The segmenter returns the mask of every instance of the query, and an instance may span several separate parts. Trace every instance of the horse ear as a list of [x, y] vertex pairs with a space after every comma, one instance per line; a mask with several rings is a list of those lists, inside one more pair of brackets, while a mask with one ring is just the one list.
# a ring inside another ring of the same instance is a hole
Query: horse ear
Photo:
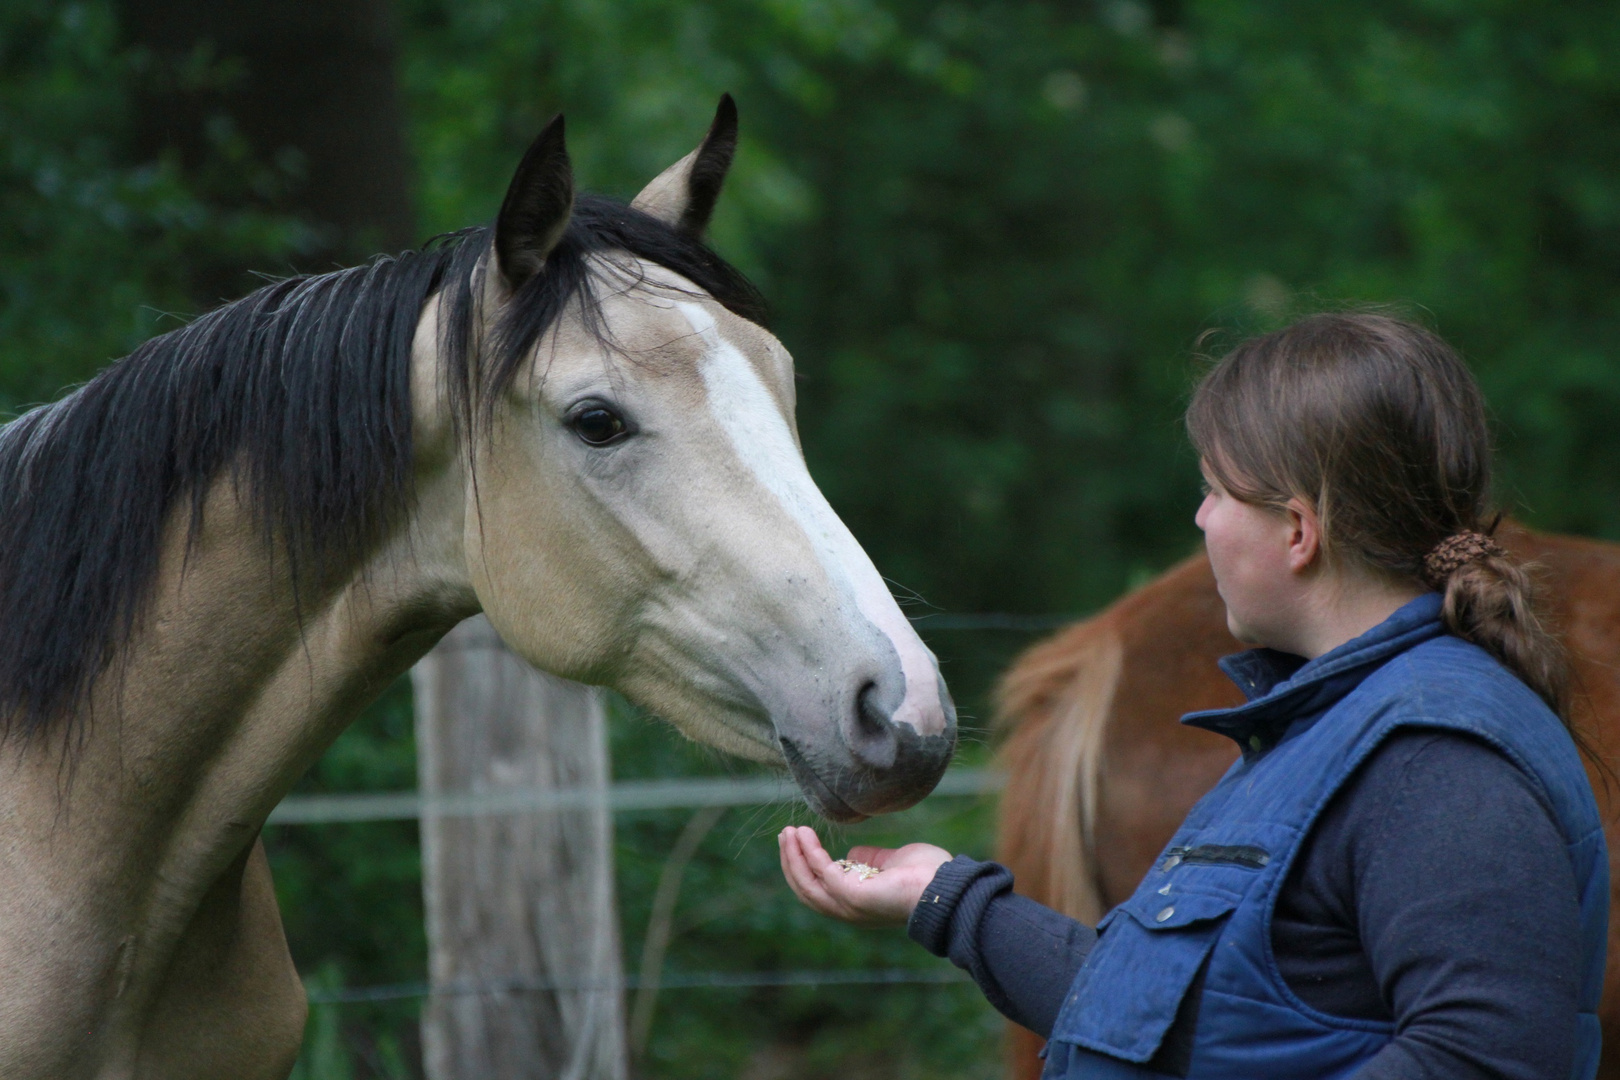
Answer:
[[525, 152], [506, 193], [495, 226], [494, 245], [498, 270], [509, 288], [515, 289], [540, 271], [569, 224], [574, 200], [574, 188], [571, 164], [565, 147], [563, 115], [556, 115]]
[[737, 109], [730, 94], [722, 94], [710, 131], [698, 148], [668, 168], [643, 189], [631, 205], [673, 226], [692, 237], [700, 237], [710, 220], [735, 153], [738, 128]]

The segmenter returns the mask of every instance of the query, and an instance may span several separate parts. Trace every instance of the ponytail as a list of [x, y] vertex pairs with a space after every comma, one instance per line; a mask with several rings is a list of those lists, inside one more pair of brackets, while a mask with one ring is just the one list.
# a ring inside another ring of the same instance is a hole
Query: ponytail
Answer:
[[[1569, 671], [1567, 657], [1561, 641], [1549, 631], [1537, 612], [1538, 591], [1529, 566], [1522, 564], [1484, 534], [1470, 532], [1456, 535], [1439, 544], [1425, 560], [1425, 582], [1443, 592], [1442, 619], [1450, 632], [1487, 651], [1539, 695], [1568, 726], [1569, 722]], [[1461, 559], [1440, 558], [1448, 548], [1476, 548]]]

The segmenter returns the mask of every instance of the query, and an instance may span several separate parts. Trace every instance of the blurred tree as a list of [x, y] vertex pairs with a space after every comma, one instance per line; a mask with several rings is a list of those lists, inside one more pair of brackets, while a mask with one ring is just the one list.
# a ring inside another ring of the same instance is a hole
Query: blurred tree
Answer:
[[197, 310], [186, 286], [190, 261], [227, 252], [241, 261], [273, 266], [283, 252], [297, 245], [303, 229], [284, 217], [220, 206], [203, 195], [168, 161], [140, 161], [129, 145], [132, 88], [141, 79], [140, 66], [123, 45], [111, 3], [20, 0], [0, 6], [0, 415], [57, 395], [65, 384], [82, 379], [166, 325], [162, 312]]
[[419, 789], [426, 798], [543, 791], [595, 792], [594, 805], [542, 813], [508, 813], [468, 818], [429, 816], [419, 823], [431, 984], [448, 988], [476, 982], [552, 984], [496, 993], [445, 992], [424, 1002], [421, 1028], [424, 1074], [431, 1080], [552, 1080], [566, 1076], [605, 1080], [627, 1080], [628, 1064], [616, 895], [612, 814], [605, 802], [610, 777], [603, 692], [536, 671], [504, 645], [489, 621], [480, 615], [453, 629], [412, 671]]
[[[396, 47], [392, 5], [382, 0], [120, 0], [125, 32], [149, 70], [138, 95], [132, 147], [138, 160], [173, 159], [185, 176], [203, 179], [223, 202], [293, 214], [310, 228], [298, 250], [289, 254], [290, 270], [321, 271], [348, 264], [380, 250], [399, 250], [415, 240], [409, 191], [409, 173], [395, 78]], [[209, 300], [234, 298], [254, 284], [243, 273], [268, 267], [226, 264], [193, 268], [198, 293]], [[250, 183], [218, 174], [245, 159], [258, 163]], [[222, 157], [221, 149], [235, 143], [241, 148]]]
[[1192, 545], [1193, 471], [1176, 424], [1196, 340], [1210, 328], [1247, 333], [1319, 304], [1390, 302], [1413, 306], [1474, 358], [1502, 419], [1508, 490], [1540, 524], [1620, 535], [1620, 469], [1605, 421], [1620, 391], [1612, 363], [1620, 186], [1614, 174], [1620, 10], [1586, 0], [1544, 5], [1255, 0], [937, 3], [929, 0], [535, 2], [404, 0], [408, 91], [425, 216], [438, 228], [491, 212], [501, 170], [550, 110], [566, 108], [586, 185], [626, 192], [688, 144], [720, 89], [736, 91], [743, 111], [744, 153], [716, 226], [716, 243], [762, 280], [804, 378], [800, 417], [814, 473], [890, 575], [948, 609], [1087, 610]]

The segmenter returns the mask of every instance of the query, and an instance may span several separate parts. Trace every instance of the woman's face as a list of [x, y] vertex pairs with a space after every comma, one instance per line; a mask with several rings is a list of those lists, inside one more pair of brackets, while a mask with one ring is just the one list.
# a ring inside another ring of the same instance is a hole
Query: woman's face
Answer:
[[1292, 651], [1301, 601], [1299, 575], [1294, 571], [1299, 534], [1298, 516], [1290, 512], [1257, 506], [1234, 497], [1222, 487], [1205, 462], [1201, 462], [1206, 494], [1194, 520], [1205, 534], [1206, 549], [1226, 611], [1229, 630], [1240, 642]]

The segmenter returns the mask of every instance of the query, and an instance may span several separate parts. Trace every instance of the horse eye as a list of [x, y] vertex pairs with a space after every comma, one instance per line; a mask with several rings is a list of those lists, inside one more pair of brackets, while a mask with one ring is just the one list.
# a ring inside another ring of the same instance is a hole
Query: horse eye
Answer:
[[597, 405], [583, 410], [570, 420], [570, 425], [581, 440], [590, 445], [603, 446], [616, 441], [628, 431], [628, 426], [622, 417], [609, 408]]

